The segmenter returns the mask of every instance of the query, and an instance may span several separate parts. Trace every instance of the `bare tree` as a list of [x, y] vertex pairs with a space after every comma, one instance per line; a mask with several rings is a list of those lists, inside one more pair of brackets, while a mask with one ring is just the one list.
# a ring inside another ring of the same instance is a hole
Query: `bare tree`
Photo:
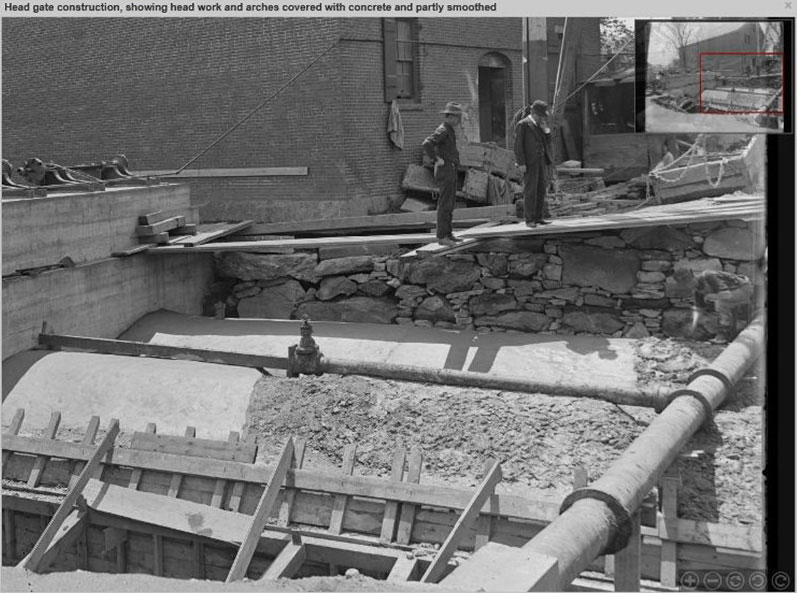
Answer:
[[688, 58], [686, 48], [696, 36], [697, 30], [694, 23], [688, 22], [673, 21], [668, 23], [663, 23], [660, 32], [677, 53], [682, 71], [688, 73]]

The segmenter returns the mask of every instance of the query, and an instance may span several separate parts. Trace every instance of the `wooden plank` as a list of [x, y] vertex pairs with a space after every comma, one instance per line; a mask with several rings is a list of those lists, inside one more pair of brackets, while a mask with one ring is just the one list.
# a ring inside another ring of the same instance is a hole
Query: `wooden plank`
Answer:
[[138, 216], [138, 225], [150, 225], [167, 219], [171, 216], [164, 212], [159, 210], [154, 212]]
[[163, 232], [167, 232], [185, 225], [185, 216], [175, 216], [155, 223], [137, 226], [136, 232], [139, 237], [147, 237], [157, 235]]
[[168, 232], [162, 232], [157, 234], [152, 235], [140, 236], [138, 238], [140, 243], [147, 244], [152, 247], [157, 244], [160, 245], [164, 245], [169, 243], [169, 236]]
[[[296, 469], [289, 471], [288, 482], [292, 488], [377, 499], [462, 510], [472, 497], [468, 491], [448, 487], [407, 482], [400, 483], [362, 476], [331, 475]], [[196, 476], [227, 479], [256, 484], [267, 483], [274, 468], [268, 466], [188, 457], [120, 448], [115, 448], [109, 454], [105, 463], [160, 472], [191, 474]], [[549, 521], [559, 515], [559, 503], [553, 500], [536, 500], [510, 495], [496, 495], [481, 511], [496, 516], [503, 516], [534, 521]], [[73, 459], [89, 459], [95, 449], [82, 446], [78, 443], [56, 442], [24, 436], [9, 435], [3, 439], [3, 447], [7, 450], [32, 455], [42, 454]]]
[[436, 583], [441, 578], [449, 560], [456, 549], [465, 532], [473, 523], [485, 503], [492, 494], [496, 486], [502, 479], [501, 465], [496, 460], [479, 486], [470, 502], [463, 512], [433, 561], [421, 578], [421, 582]]
[[663, 515], [658, 518], [658, 536], [667, 543], [671, 541], [686, 544], [699, 544], [713, 547], [756, 552], [760, 553], [764, 550], [762, 544], [763, 532], [761, 525], [735, 525], [711, 523], [678, 518], [674, 522], [667, 520]]
[[[99, 416], [94, 415], [91, 418], [84, 437], [81, 442], [82, 445], [87, 446], [93, 445], [97, 432], [98, 432], [100, 420]], [[74, 486], [79, 476], [80, 471], [86, 465], [80, 461], [74, 461], [71, 468], [70, 488]]]
[[110, 252], [112, 257], [128, 257], [140, 253], [144, 252], [153, 247], [153, 244], [141, 244], [127, 250], [117, 251]]
[[14, 511], [4, 508], [2, 512], [3, 521], [2, 525], [3, 535], [3, 554], [10, 563], [15, 563], [17, 556], [16, 531], [16, 524]]
[[[21, 427], [25, 414], [25, 410], [19, 407], [16, 411], [7, 431], [2, 434], [5, 435], [17, 435]], [[2, 458], [2, 465], [5, 466], [11, 454], [11, 451], [3, 451]]]
[[633, 592], [640, 591], [641, 553], [640, 513], [638, 510], [631, 516], [631, 530], [628, 545], [624, 548], [615, 554], [615, 587], [615, 591], [629, 591]]
[[[660, 579], [663, 586], [676, 587], [678, 582], [677, 553], [677, 543], [673, 541], [666, 541], [662, 537], [661, 552], [661, 568]], [[679, 480], [676, 476], [664, 476], [662, 479], [662, 517], [663, 521], [659, 521], [660, 524], [665, 522], [672, 523], [677, 519], [677, 508], [678, 504], [677, 495]]]
[[232, 234], [249, 227], [254, 223], [250, 220], [246, 220], [238, 223], [221, 223], [199, 224], [196, 235], [190, 235], [176, 238], [172, 242], [173, 246], [177, 244], [191, 247], [200, 245]]
[[387, 578], [387, 581], [392, 582], [404, 582], [416, 580], [416, 578], [420, 568], [418, 559], [414, 557], [401, 556], [396, 561]]
[[297, 544], [293, 542], [289, 542], [264, 573], [260, 580], [274, 580], [280, 578], [292, 578], [304, 562], [307, 556], [304, 544]]
[[254, 463], [258, 447], [251, 443], [234, 443], [216, 440], [187, 437], [140, 432], [134, 432], [130, 447], [134, 449], [164, 453], [182, 455], [248, 463]]
[[177, 174], [175, 170], [148, 170], [131, 173], [135, 176], [144, 177], [194, 178], [221, 177], [219, 178], [236, 177], [257, 177], [280, 176], [307, 176], [310, 169], [306, 166], [294, 166], [292, 167], [264, 167], [242, 168], [219, 168], [197, 169], [186, 169]]
[[241, 579], [245, 575], [259, 539], [280, 489], [285, 479], [294, 455], [293, 440], [289, 437], [274, 471], [262, 495], [241, 546], [225, 582], [230, 583]]
[[[294, 488], [286, 488], [280, 508], [279, 514], [278, 525], [286, 527], [290, 524], [292, 512], [294, 507], [297, 490]], [[301, 469], [303, 464], [304, 458], [306, 441], [303, 439], [297, 439], [295, 443], [295, 449], [292, 464], [292, 469]]]
[[72, 336], [52, 334], [39, 334], [39, 345], [55, 349], [63, 349], [78, 350], [136, 357], [143, 356], [176, 360], [190, 360], [203, 362], [255, 368], [287, 369], [287, 357], [277, 357], [242, 354], [230, 352], [158, 345], [142, 342]]
[[[45, 466], [50, 456], [39, 455], [35, 461], [34, 465], [27, 483], [28, 488], [34, 488], [38, 485]], [[56, 411], [51, 413], [51, 417], [48, 426], [44, 431], [43, 438], [51, 440], [55, 438], [61, 418], [61, 413]]]
[[[135, 490], [138, 489], [143, 473], [143, 469], [139, 468], [134, 468], [131, 473], [130, 481], [128, 487]], [[156, 431], [156, 425], [153, 423], [148, 423], [145, 430], [148, 433], [154, 434]]]
[[[256, 223], [241, 233], [242, 235], [281, 234], [295, 234], [316, 231], [347, 230], [398, 227], [420, 223], [436, 225], [436, 212], [420, 212], [363, 216], [353, 217], [272, 223]], [[514, 206], [483, 206], [485, 207], [457, 208], [453, 211], [452, 219], [456, 221], [484, 218], [497, 218], [514, 215]]]
[[[179, 492], [183, 477], [180, 473], [175, 473], [171, 478], [171, 480], [167, 495], [171, 497], [178, 497]], [[191, 438], [195, 436], [196, 431], [195, 427], [188, 426], [185, 431], [185, 438]], [[135, 446], [130, 448], [136, 448]]]
[[[396, 528], [396, 522], [398, 507], [397, 501], [386, 501], [380, 538], [383, 543], [390, 543], [393, 539]], [[401, 482], [403, 478], [406, 453], [405, 449], [400, 447], [395, 450], [392, 464], [390, 480], [396, 482]]]
[[[347, 496], [339, 494], [335, 496], [330, 522], [329, 531], [334, 534], [340, 534], [342, 529], [343, 519], [346, 508]], [[356, 457], [357, 444], [348, 444], [344, 447], [343, 458], [342, 471], [344, 475], [352, 475], [354, 468]]]
[[582, 465], [579, 465], [574, 468], [573, 473], [573, 490], [586, 487], [588, 484], [588, 472], [586, 467]]
[[[416, 509], [414, 505], [402, 502], [400, 517], [397, 532], [396, 539], [397, 543], [405, 545], [410, 542]], [[408, 470], [407, 475], [407, 482], [411, 484], [419, 484], [423, 456], [421, 449], [415, 448], [410, 453]]]
[[[214, 492], [211, 501], [211, 506], [218, 508], [221, 508], [223, 501], [227, 483], [227, 481], [222, 479], [217, 479], [214, 488]], [[239, 441], [239, 433], [236, 431], [230, 431], [227, 442], [232, 445], [237, 445]]]
[[174, 229], [170, 233], [170, 235], [179, 235], [177, 236], [186, 235], [196, 235], [198, 232], [198, 225], [193, 223], [189, 224], [185, 224]]
[[116, 437], [119, 432], [119, 420], [113, 419], [105, 435], [82, 471], [77, 481], [66, 496], [34, 547], [23, 567], [35, 572], [38, 570], [40, 562], [46, 550], [72, 509], [95, 470], [99, 467], [103, 457], [111, 450]]
[[106, 553], [116, 548], [121, 544], [128, 540], [128, 531], [126, 530], [113, 527], [109, 527], [104, 529], [103, 528], [104, 546], [104, 552]]

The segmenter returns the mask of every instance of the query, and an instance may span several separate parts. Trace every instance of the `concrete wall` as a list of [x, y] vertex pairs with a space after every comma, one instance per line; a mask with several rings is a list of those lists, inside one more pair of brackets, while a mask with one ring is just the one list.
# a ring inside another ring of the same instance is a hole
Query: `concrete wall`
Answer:
[[125, 258], [110, 258], [79, 265], [73, 268], [56, 269], [36, 276], [14, 276], [3, 279], [2, 292], [2, 359], [35, 346], [44, 321], [49, 330], [56, 333], [96, 337], [115, 338], [141, 316], [159, 309], [168, 309], [188, 314], [201, 314], [202, 300], [212, 280], [213, 270], [212, 256], [203, 254], [154, 256], [144, 254]]
[[67, 255], [76, 264], [109, 257], [112, 252], [129, 249], [139, 244], [136, 232], [138, 216], [160, 210], [173, 215], [185, 215], [187, 223], [195, 222], [196, 214], [192, 209], [188, 186], [175, 184], [110, 188], [100, 192], [67, 194], [51, 192], [49, 196], [41, 198], [6, 199], [2, 201], [2, 272], [4, 276], [19, 270], [56, 264]]

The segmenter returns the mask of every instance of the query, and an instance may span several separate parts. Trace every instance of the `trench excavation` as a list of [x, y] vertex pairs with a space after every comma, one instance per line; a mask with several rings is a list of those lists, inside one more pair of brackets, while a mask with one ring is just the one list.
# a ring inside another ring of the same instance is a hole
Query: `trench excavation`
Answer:
[[[421, 448], [393, 450], [389, 479], [355, 475], [357, 444], [345, 446], [339, 473], [323, 473], [303, 467], [306, 443], [289, 437], [270, 466], [256, 462], [258, 446], [231, 430], [227, 441], [204, 439], [190, 426], [182, 436], [159, 434], [154, 423], [119, 445], [120, 422], [92, 417], [82, 435], [71, 433], [71, 442], [56, 438], [61, 416], [55, 411], [39, 437], [20, 436], [26, 410], [18, 409], [3, 437], [3, 500], [4, 562], [40, 572], [80, 569], [233, 582], [244, 578], [262, 580], [357, 574], [394, 583], [418, 581], [461, 589], [565, 590], [570, 582], [595, 590], [608, 583], [639, 590], [641, 578], [646, 580], [645, 590], [667, 590], [667, 582], [676, 578], [675, 564], [697, 565], [711, 554], [717, 567], [756, 569], [761, 550], [749, 529], [691, 521], [677, 517], [677, 478], [662, 476], [684, 444], [761, 353], [764, 326], [758, 318], [711, 365], [694, 373], [687, 387], [670, 394], [671, 403], [600, 478], [588, 484], [584, 467], [573, 475], [573, 494], [560, 504], [554, 497], [538, 499], [495, 493], [502, 478], [501, 462], [487, 458], [477, 488], [465, 489], [420, 483], [424, 459]], [[40, 343], [53, 347], [109, 347], [117, 353], [163, 356], [167, 351], [113, 341], [85, 340], [42, 334]], [[324, 361], [305, 322], [300, 343], [291, 348], [288, 367], [320, 374], [321, 369], [294, 360], [298, 354]], [[598, 542], [579, 548], [580, 534], [591, 520], [610, 526]], [[513, 574], [508, 568], [519, 553], [538, 572]], [[685, 406], [694, 419], [672, 427], [666, 418], [683, 416], [676, 408]], [[646, 468], [633, 461], [633, 473], [625, 471], [626, 459], [648, 459]], [[616, 495], [632, 483], [637, 484], [633, 494]], [[575, 531], [565, 526], [572, 515], [580, 528]], [[496, 572], [492, 567], [503, 558], [510, 563]], [[673, 445], [658, 449], [663, 439], [673, 436]], [[681, 545], [680, 556], [671, 556], [674, 547]], [[215, 353], [222, 361], [232, 353]]]

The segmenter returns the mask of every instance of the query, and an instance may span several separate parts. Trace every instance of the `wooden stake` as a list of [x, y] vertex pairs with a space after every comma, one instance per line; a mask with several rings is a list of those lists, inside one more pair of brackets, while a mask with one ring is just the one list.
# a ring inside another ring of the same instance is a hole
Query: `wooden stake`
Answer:
[[[398, 544], [406, 545], [410, 542], [416, 507], [411, 504], [402, 503], [401, 507], [401, 511], [396, 538]], [[421, 450], [416, 448], [411, 451], [407, 476], [407, 483], [419, 483], [423, 458]]]
[[[172, 477], [169, 489], [167, 495], [171, 497], [178, 497], [180, 487], [183, 479], [183, 475], [179, 473], [175, 473]], [[196, 427], [188, 426], [185, 431], [185, 438], [194, 438], [196, 435]]]
[[[226, 488], [227, 480], [221, 479], [217, 479], [215, 484], [214, 491], [211, 502], [211, 506], [218, 508], [221, 508], [223, 501]], [[230, 431], [227, 442], [234, 445], [238, 443], [239, 439], [239, 433], [235, 431]]]
[[[89, 424], [81, 444], [85, 446], [89, 446], [93, 445], [99, 426], [100, 418], [96, 415], [91, 417]], [[85, 465], [86, 464], [80, 461], [75, 461], [72, 465], [70, 481], [70, 487], [72, 487], [77, 480], [80, 472]]]
[[[678, 490], [679, 479], [671, 475], [662, 478], [662, 506], [661, 515], [658, 519], [658, 529], [659, 535], [662, 539], [661, 546], [661, 564], [660, 581], [663, 586], [677, 587], [677, 542], [665, 539], [666, 526], [677, 524]], [[668, 531], [675, 532], [674, 528]]]
[[270, 481], [264, 490], [241, 546], [225, 581], [229, 583], [242, 579], [245, 575], [256, 547], [283, 482], [286, 477], [294, 455], [294, 447], [292, 438], [289, 438], [286, 444]]
[[[396, 520], [398, 508], [398, 502], [390, 500], [386, 501], [380, 538], [381, 543], [390, 543], [393, 539], [396, 528]], [[406, 451], [402, 448], [397, 448], [394, 454], [390, 480], [396, 482], [401, 482], [403, 478]]]
[[[298, 491], [294, 488], [289, 488], [286, 482], [286, 490], [280, 507], [278, 525], [287, 527], [291, 520], [291, 513], [293, 509], [294, 501]], [[306, 442], [302, 439], [296, 439], [294, 458], [291, 465], [295, 469], [301, 469], [303, 465]]]
[[[348, 496], [340, 494], [335, 496], [332, 509], [329, 530], [332, 534], [340, 534], [342, 530], [343, 520]], [[344, 474], [348, 476], [353, 474], [356, 457], [356, 450], [357, 448], [355, 444], [349, 444], [344, 447], [342, 470]]]
[[501, 481], [502, 475], [500, 463], [495, 461], [466, 508], [441, 547], [434, 560], [421, 578], [421, 582], [436, 583], [443, 575], [449, 559], [457, 548], [460, 541], [477, 516], [488, 499], [493, 493], [496, 485]]
[[68, 516], [71, 512], [79, 497], [95, 470], [100, 464], [103, 458], [112, 447], [119, 430], [119, 420], [113, 419], [104, 438], [82, 471], [78, 479], [56, 511], [53, 517], [42, 534], [24, 563], [23, 567], [35, 572], [39, 569], [39, 564], [47, 548]]
[[[135, 490], [138, 489], [143, 473], [143, 470], [140, 468], [134, 468], [131, 474], [131, 478], [128, 487]], [[153, 423], [148, 423], [145, 430], [147, 433], [156, 434], [156, 425]]]
[[[24, 417], [26, 411], [22, 408], [18, 408], [15, 413], [8, 430], [3, 435], [17, 435], [21, 427]], [[4, 467], [11, 454], [11, 451], [3, 451], [2, 456], [2, 464]]]
[[631, 521], [631, 531], [628, 545], [624, 548], [615, 554], [615, 576], [614, 581], [615, 587], [615, 591], [634, 592], [640, 591], [640, 574], [641, 568], [640, 564], [641, 550], [641, 530], [640, 513], [638, 509], [632, 516]]
[[[30, 488], [35, 488], [39, 483], [40, 479], [49, 457], [41, 455], [36, 458], [27, 485]], [[51, 440], [55, 438], [61, 419], [61, 413], [56, 411], [51, 414], [50, 421], [42, 438]]]

